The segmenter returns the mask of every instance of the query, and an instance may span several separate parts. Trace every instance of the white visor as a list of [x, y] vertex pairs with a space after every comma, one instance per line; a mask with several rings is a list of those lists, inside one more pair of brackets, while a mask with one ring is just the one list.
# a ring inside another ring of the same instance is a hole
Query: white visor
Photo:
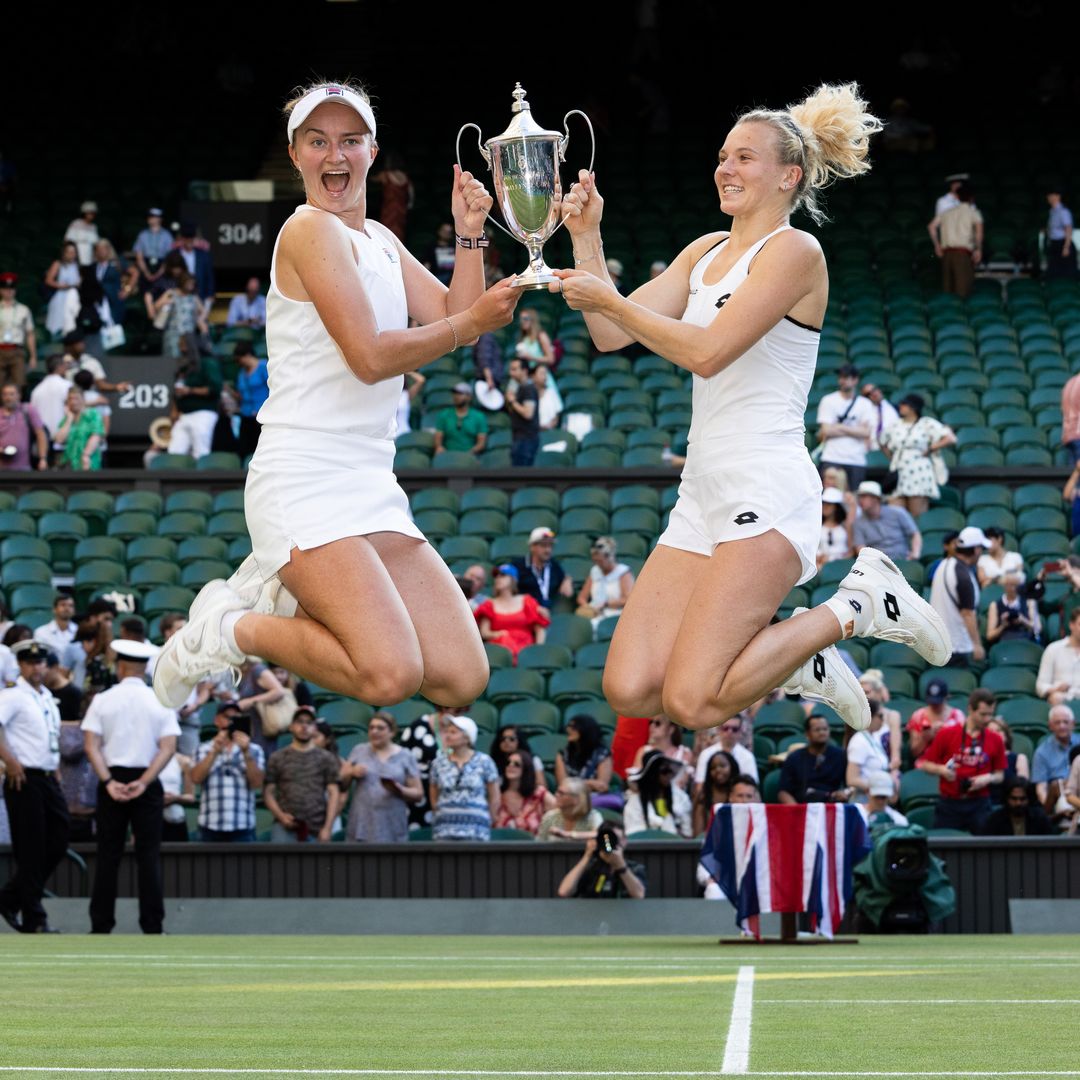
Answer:
[[290, 144], [296, 130], [308, 117], [315, 108], [327, 101], [338, 101], [354, 109], [364, 121], [374, 142], [376, 134], [376, 125], [374, 115], [370, 105], [359, 95], [350, 89], [333, 84], [328, 84], [314, 89], [304, 96], [289, 113], [287, 128], [287, 133]]

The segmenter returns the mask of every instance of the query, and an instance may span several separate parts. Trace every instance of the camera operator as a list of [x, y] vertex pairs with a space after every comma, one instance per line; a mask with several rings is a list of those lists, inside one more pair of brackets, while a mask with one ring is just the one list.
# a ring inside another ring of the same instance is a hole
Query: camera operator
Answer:
[[597, 831], [596, 837], [587, 841], [583, 856], [566, 875], [558, 887], [558, 897], [563, 898], [621, 898], [644, 899], [646, 894], [645, 874], [643, 865], [625, 860], [620, 835], [610, 823], [604, 823]]
[[198, 820], [200, 840], [204, 842], [246, 842], [255, 840], [255, 793], [263, 786], [265, 767], [264, 751], [251, 739], [251, 720], [242, 713], [234, 702], [221, 704], [214, 718], [217, 733], [214, 738], [199, 745], [191, 775], [193, 781], [202, 786]]

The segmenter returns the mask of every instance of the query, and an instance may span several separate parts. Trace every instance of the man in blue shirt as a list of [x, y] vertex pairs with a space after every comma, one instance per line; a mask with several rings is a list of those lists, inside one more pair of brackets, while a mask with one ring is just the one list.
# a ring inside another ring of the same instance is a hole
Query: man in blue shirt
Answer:
[[1057, 191], [1050, 191], [1046, 196], [1049, 208], [1046, 232], [1047, 278], [1073, 278], [1076, 273], [1076, 257], [1072, 242], [1073, 220], [1070, 210], [1063, 204], [1061, 193]]
[[1055, 803], [1070, 772], [1069, 750], [1080, 741], [1080, 735], [1075, 732], [1075, 721], [1071, 709], [1066, 705], [1058, 704], [1050, 709], [1048, 717], [1049, 736], [1040, 743], [1033, 756], [1031, 778], [1035, 784], [1039, 802], [1045, 806], [1050, 797]]
[[227, 317], [227, 325], [232, 328], [236, 326], [262, 328], [266, 322], [266, 299], [260, 292], [260, 281], [256, 276], [248, 280], [244, 293], [237, 294], [231, 301]]
[[250, 343], [238, 343], [234, 350], [234, 358], [239, 368], [236, 380], [236, 388], [239, 399], [239, 426], [238, 441], [240, 457], [246, 457], [254, 452], [258, 443], [261, 427], [256, 418], [260, 408], [269, 396], [267, 361], [257, 358]]
[[854, 547], [856, 555], [862, 547], [870, 547], [881, 551], [894, 560], [920, 559], [922, 549], [922, 537], [911, 514], [902, 507], [884, 503], [882, 488], [876, 481], [864, 481], [858, 486], [857, 497], [860, 513], [855, 522], [853, 531]]

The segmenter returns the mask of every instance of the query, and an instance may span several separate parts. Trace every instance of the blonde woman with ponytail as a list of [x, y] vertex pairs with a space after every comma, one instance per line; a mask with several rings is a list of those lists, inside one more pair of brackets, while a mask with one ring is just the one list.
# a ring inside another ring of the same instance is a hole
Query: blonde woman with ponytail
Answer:
[[852, 84], [822, 87], [786, 111], [757, 109], [741, 115], [723, 142], [714, 176], [722, 212], [733, 218], [730, 232], [709, 232], [685, 248], [664, 272], [626, 298], [619, 295], [607, 274], [600, 227], [604, 206], [594, 175], [582, 172], [562, 203], [577, 268], [559, 271], [552, 291], [561, 291], [570, 308], [583, 311], [593, 340], [601, 351], [619, 350], [635, 341], [693, 374], [693, 418], [678, 502], [624, 609], [613, 639], [603, 680], [607, 700], [621, 715], [665, 715], [682, 726], [697, 729], [719, 725], [776, 688], [830, 705], [856, 730], [870, 725], [867, 697], [834, 646], [845, 637], [872, 637], [908, 643], [935, 666], [947, 662], [952, 647], [941, 619], [909, 586], [896, 566], [882, 553], [866, 548], [834, 596], [818, 607], [769, 625], [791, 588], [815, 576], [822, 486], [804, 445], [803, 417], [815, 369], [820, 329], [828, 303], [828, 274], [821, 249], [814, 236], [791, 227], [790, 216], [800, 208], [820, 223], [819, 192], [831, 182], [867, 173], [870, 136], [882, 128]]

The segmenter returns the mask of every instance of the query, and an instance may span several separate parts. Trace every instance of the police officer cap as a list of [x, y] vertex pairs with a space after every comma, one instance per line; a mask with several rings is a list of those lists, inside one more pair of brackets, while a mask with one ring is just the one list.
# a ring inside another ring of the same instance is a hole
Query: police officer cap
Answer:
[[146, 662], [156, 653], [154, 646], [145, 642], [123, 639], [114, 639], [110, 646], [119, 659], [136, 662]]
[[41, 643], [32, 639], [28, 639], [11, 646], [12, 652], [18, 661], [34, 663], [46, 660], [49, 655], [49, 649]]

